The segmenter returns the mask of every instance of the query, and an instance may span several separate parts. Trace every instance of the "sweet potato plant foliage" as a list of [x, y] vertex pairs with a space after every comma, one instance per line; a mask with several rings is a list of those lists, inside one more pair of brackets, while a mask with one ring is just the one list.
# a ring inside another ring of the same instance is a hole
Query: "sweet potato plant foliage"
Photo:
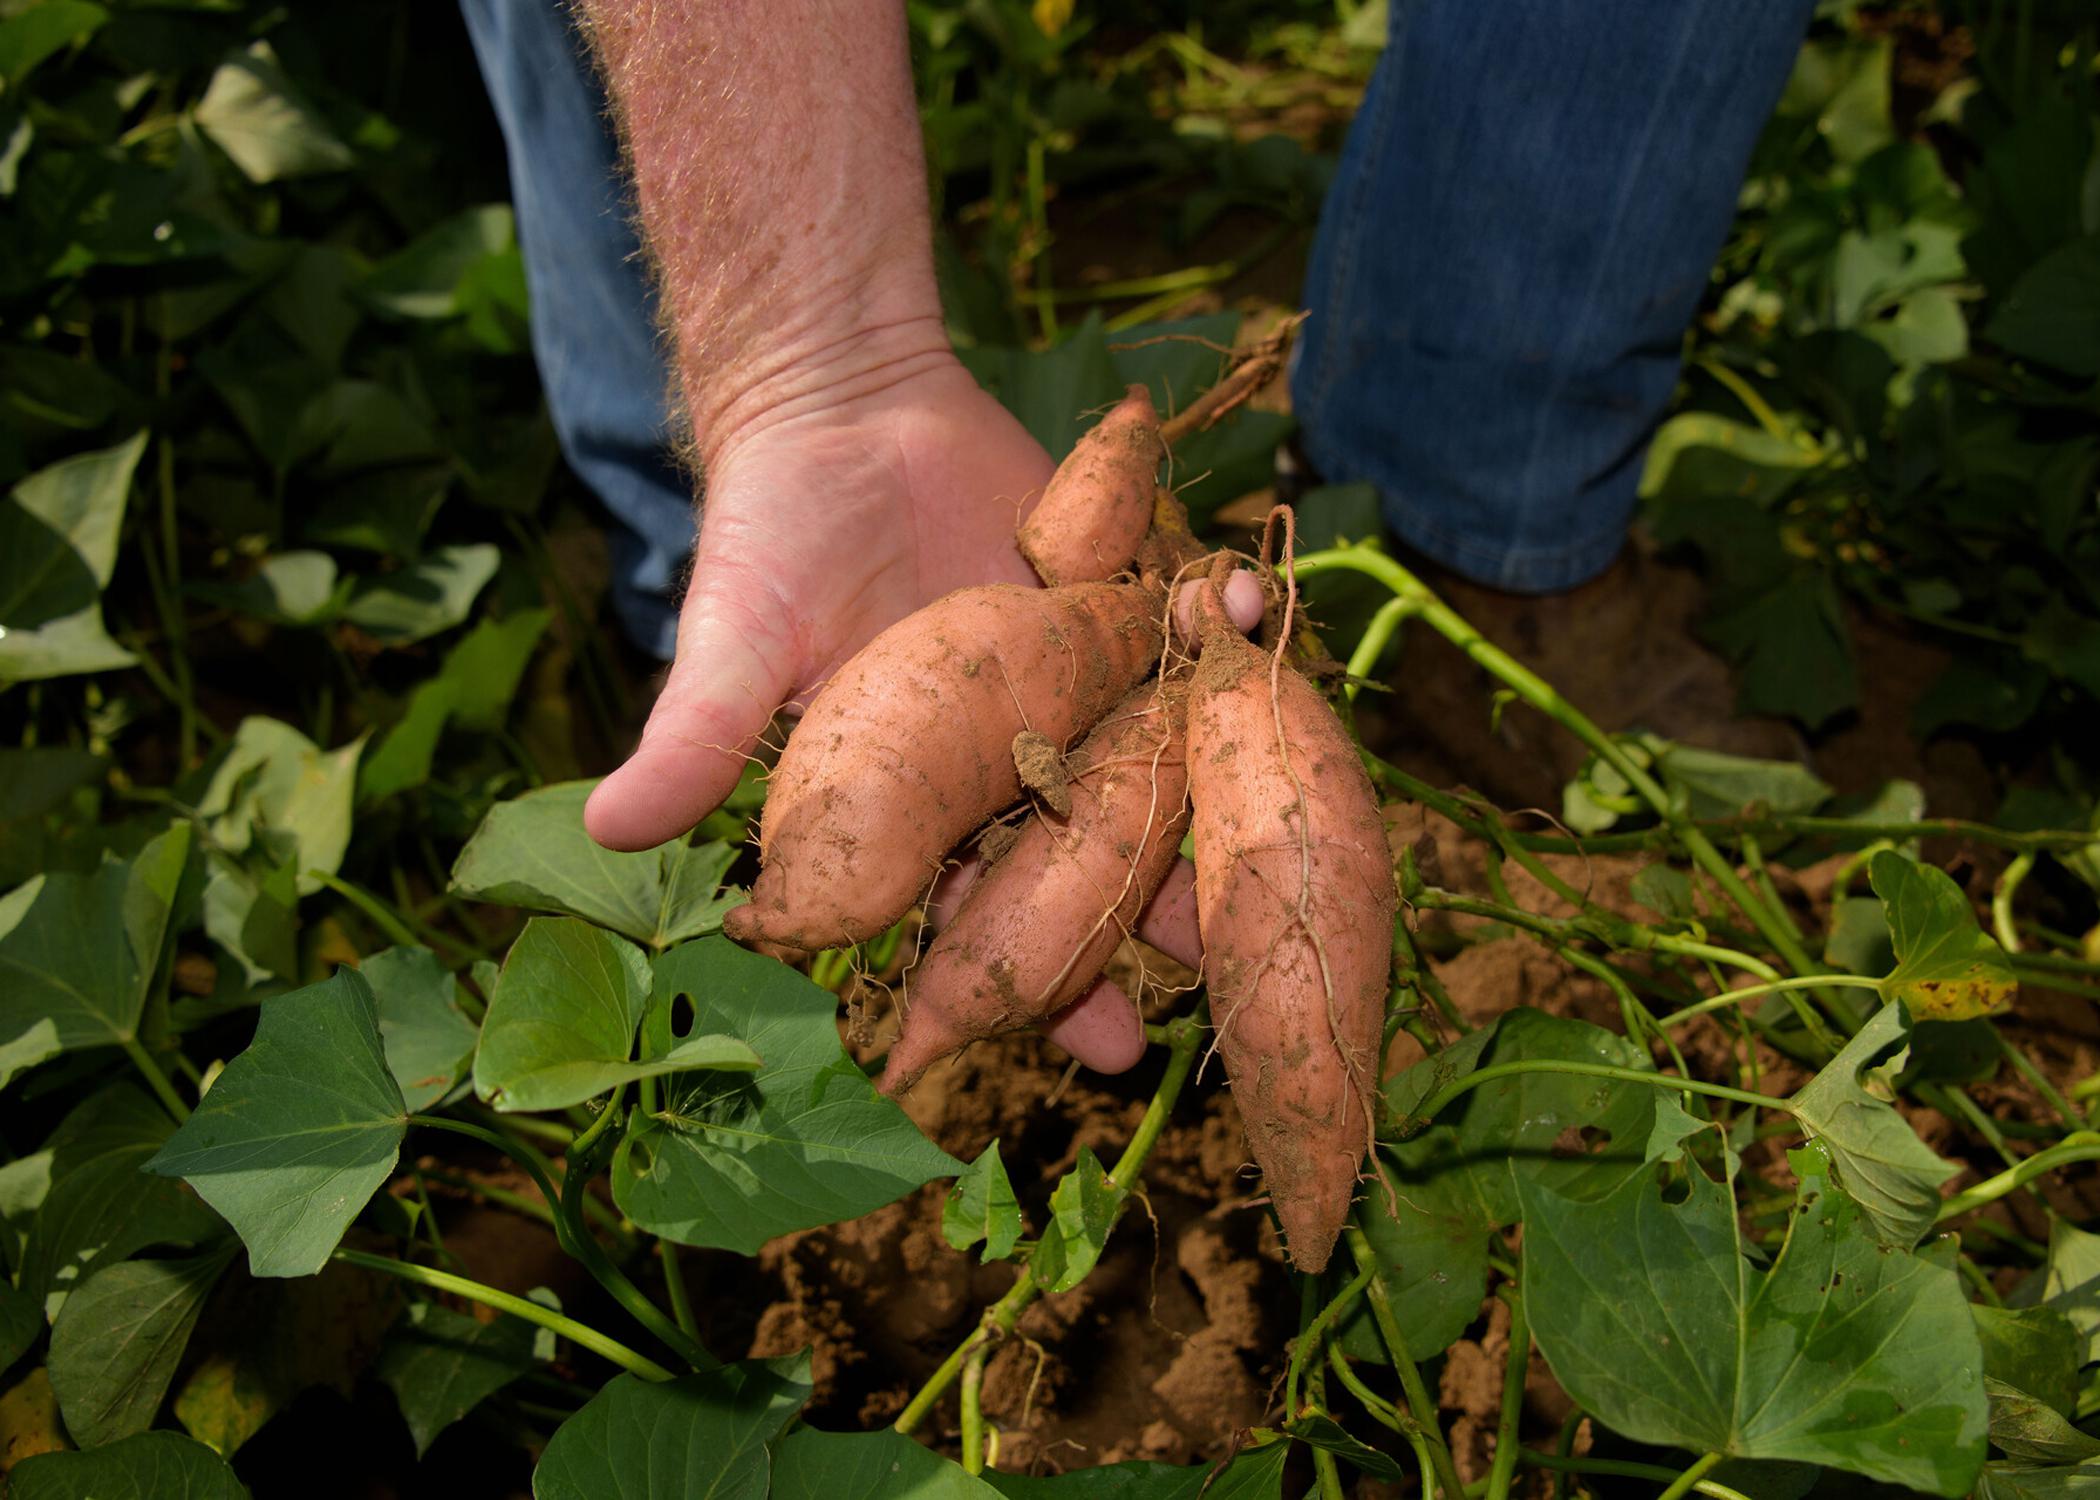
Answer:
[[[1361, 802], [1330, 827], [1264, 793], [1233, 835], [1195, 821], [1210, 974], [1142, 985], [1145, 1049], [1117, 1132], [934, 1142], [878, 1083], [929, 932], [908, 904], [918, 870], [850, 872], [841, 901], [902, 879], [877, 921], [830, 923], [792, 964], [730, 940], [764, 925], [762, 772], [688, 837], [628, 855], [589, 842], [581, 807], [646, 689], [612, 635], [589, 500], [560, 468], [526, 351], [529, 308], [497, 151], [444, 7], [261, 8], [223, 0], [17, 0], [0, 22], [0, 1140], [0, 1475], [15, 1500], [217, 1500], [315, 1491], [278, 1438], [332, 1420], [390, 1484], [552, 1500], [874, 1496], [1264, 1500], [1285, 1495], [2078, 1495], [2100, 1487], [2100, 1238], [2093, 1225], [2090, 1004], [2100, 998], [2100, 817], [2090, 735], [2099, 678], [2099, 154], [2092, 18], [2048, 4], [1963, 15], [1826, 6], [1764, 144], [1646, 484], [1655, 537], [1707, 571], [1711, 642], [1736, 664], [1747, 704], [1816, 732], [1861, 703], [1859, 621], [1946, 652], [1907, 729], [1966, 749], [2004, 795], [1993, 819], [1940, 817], [1916, 779], [1827, 784], [1801, 763], [1733, 756], [1591, 717], [1379, 541], [1374, 497], [1338, 487], [1299, 498], [1287, 547], [1215, 523], [1219, 507], [1264, 486], [1289, 418], [1245, 371], [1281, 365], [1277, 322], [1194, 302], [1302, 241], [1382, 34], [1377, 6], [1302, 4], [1205, 18], [1020, 2], [912, 6], [954, 329], [972, 369], [1062, 458], [1107, 411], [1143, 460], [1116, 509], [1133, 536], [1145, 494], [1259, 579], [1273, 607], [1251, 640], [1219, 636], [1212, 697], [1250, 684], [1294, 744]], [[1258, 1139], [1234, 1199], [1276, 1337], [1259, 1422], [1202, 1437], [1198, 1463], [1117, 1462], [1013, 1441], [1042, 1416], [986, 1378], [1002, 1349], [1049, 1357], [1023, 1316], [1062, 1297], [1137, 1323], [1147, 1306], [1102, 1307], [1103, 1253], [1146, 1239], [1163, 1133], [1225, 1090]], [[709, 1340], [718, 1268], [911, 1198], [976, 1265], [962, 1337], [860, 1420], [823, 1404], [819, 1363]], [[1377, 727], [1407, 713], [1412, 662], [1464, 659], [1482, 723], [1522, 714], [1580, 748], [1560, 806], [1514, 810], [1405, 762]], [[1234, 233], [1230, 259], [1104, 282], [1061, 263], [1052, 209], [1153, 194], [1180, 264]], [[1126, 752], [1085, 732], [1147, 677], [1176, 694], [1202, 667], [1168, 629], [1158, 551], [1112, 588], [1148, 592], [1141, 649], [1052, 748], [1079, 779]], [[1327, 1001], [1329, 1131], [1294, 1134], [1265, 1090], [1312, 1034], [1259, 1022], [1281, 954]], [[1595, 1008], [1456, 998], [1444, 976], [1489, 946], [1581, 979]], [[545, 1253], [534, 1278], [500, 1286], [446, 1230], [464, 1196]], [[933, 1008], [890, 1088], [965, 1040], [995, 1058], [1012, 1040]], [[1498, 1409], [1455, 1418], [1444, 1376], [1489, 1346], [1505, 1361]], [[1341, 866], [1361, 891], [1331, 952], [1292, 897]], [[1336, 1191], [1289, 1170], [1317, 1147]], [[1113, 937], [1141, 903], [1099, 905]]]

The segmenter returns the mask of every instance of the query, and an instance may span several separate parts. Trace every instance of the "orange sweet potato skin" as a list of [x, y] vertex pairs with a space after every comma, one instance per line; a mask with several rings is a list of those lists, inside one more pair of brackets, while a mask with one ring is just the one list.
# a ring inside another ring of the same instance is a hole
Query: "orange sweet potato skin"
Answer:
[[1011, 742], [1022, 729], [1035, 729], [1063, 746], [1079, 736], [1152, 670], [1161, 649], [1161, 596], [1140, 586], [1096, 583], [1042, 590], [1000, 585], [956, 591], [888, 629], [846, 664], [819, 694], [792, 735], [770, 779], [761, 826], [762, 869], [749, 904], [731, 911], [724, 930], [740, 942], [766, 941], [812, 951], [864, 940], [883, 932], [923, 895], [948, 852], [979, 824], [1020, 796]]
[[972, 885], [954, 919], [906, 979], [903, 1030], [889, 1057], [881, 1088], [892, 1094], [908, 1087], [927, 1066], [970, 1042], [1028, 1026], [1061, 1010], [1091, 985], [1172, 866], [1187, 823], [1184, 742], [1185, 682], [1147, 683], [1123, 699], [1069, 759], [1071, 812], [1061, 819], [1043, 811], [1029, 818], [1014, 843]]
[[1347, 1215], [1368, 1146], [1396, 901], [1393, 867], [1374, 793], [1341, 723], [1315, 688], [1288, 665], [1274, 671], [1268, 655], [1229, 630], [1207, 629], [1189, 703], [1188, 751], [1199, 914], [1213, 1022], [1253, 1154], [1262, 1168], [1295, 1266], [1308, 1272], [1322, 1270]]
[[1047, 584], [1057, 585], [1108, 579], [1133, 562], [1153, 518], [1157, 469], [1164, 455], [1156, 411], [1146, 386], [1131, 384], [1124, 399], [1083, 436], [1049, 481], [1041, 500], [1017, 531], [1018, 547]]

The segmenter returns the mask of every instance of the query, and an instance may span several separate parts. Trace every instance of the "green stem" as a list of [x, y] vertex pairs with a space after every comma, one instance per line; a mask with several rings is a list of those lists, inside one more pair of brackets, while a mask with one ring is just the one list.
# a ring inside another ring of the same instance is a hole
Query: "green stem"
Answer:
[[404, 1261], [339, 1247], [332, 1256], [333, 1260], [467, 1298], [552, 1331], [593, 1352], [633, 1374], [652, 1381], [668, 1381], [674, 1378], [671, 1371], [597, 1330], [533, 1302], [456, 1275]]
[[2010, 862], [1995, 883], [1990, 906], [1995, 934], [1998, 941], [2008, 954], [2017, 954], [2021, 947], [2012, 910], [2013, 902], [2019, 887], [2036, 863], [2033, 851], [2023, 851]]
[[700, 1342], [699, 1330], [692, 1309], [689, 1291], [685, 1284], [678, 1245], [672, 1241], [659, 1238], [658, 1245], [666, 1287], [666, 1293], [673, 1318], [680, 1330], [696, 1343]]
[[[1460, 1500], [1466, 1489], [1458, 1474], [1438, 1418], [1438, 1410], [1412, 1358], [1382, 1278], [1373, 1274], [1365, 1290], [1372, 1312], [1428, 1454], [1436, 1485], [1446, 1500]], [[1351, 1223], [1343, 1231], [1358, 1268], [1376, 1270], [1376, 1256], [1361, 1228]]]
[[[1108, 1176], [1113, 1197], [1109, 1212], [1111, 1228], [1133, 1195], [1145, 1162], [1157, 1141], [1187, 1079], [1205, 1033], [1200, 1005], [1197, 1011], [1167, 1024], [1169, 1055], [1165, 1072], [1132, 1138]], [[1035, 1276], [1032, 1264], [1023, 1268], [1011, 1287], [985, 1313], [972, 1333], [952, 1351], [909, 1401], [893, 1425], [895, 1431], [910, 1435], [957, 1379], [973, 1348], [1012, 1334], [1022, 1314], [1046, 1288]]]
[[164, 1106], [179, 1124], [187, 1121], [191, 1111], [181, 1098], [166, 1075], [137, 1037], [126, 1037], [121, 1045], [129, 1058]]
[[1682, 1473], [1663, 1491], [1657, 1500], [1681, 1500], [1710, 1471], [1722, 1462], [1724, 1455], [1716, 1452], [1706, 1454], [1697, 1460]]
[[[1339, 1291], [1312, 1319], [1294, 1343], [1287, 1370], [1286, 1389], [1286, 1416], [1294, 1421], [1301, 1413], [1298, 1392], [1304, 1370], [1335, 1325], [1363, 1293], [1374, 1272], [1366, 1267]], [[1316, 1278], [1307, 1277], [1304, 1284], [1308, 1289], [1317, 1287]]]
[[1419, 1448], [1420, 1440], [1411, 1417], [1405, 1417], [1389, 1402], [1370, 1390], [1354, 1372], [1338, 1346], [1329, 1343], [1325, 1352], [1329, 1367], [1341, 1382], [1357, 1399], [1367, 1413], [1383, 1425], [1407, 1438]]
[[2069, 1136], [2058, 1145], [2042, 1150], [1968, 1189], [1945, 1200], [1936, 1216], [1936, 1221], [1942, 1223], [2004, 1197], [2036, 1178], [2063, 1167], [2081, 1162], [2100, 1160], [2100, 1134], [2081, 1130]]
[[[560, 1247], [583, 1266], [628, 1313], [695, 1369], [714, 1368], [717, 1362], [673, 1324], [610, 1260], [584, 1223], [576, 1200], [591, 1173], [583, 1153], [587, 1143], [581, 1136], [571, 1148], [561, 1186], [555, 1185], [550, 1164], [535, 1148], [509, 1134], [441, 1116], [411, 1114], [409, 1124], [444, 1130], [482, 1141], [511, 1156], [531, 1175], [550, 1205], [558, 1205], [553, 1227]], [[610, 1105], [588, 1133], [594, 1143], [613, 1111]]]
[[960, 1392], [962, 1465], [968, 1474], [982, 1474], [985, 1465], [982, 1390], [983, 1373], [990, 1343], [986, 1340], [975, 1343], [966, 1359], [961, 1373]]
[[1508, 1500], [1521, 1446], [1518, 1429], [1522, 1412], [1531, 1343], [1522, 1289], [1517, 1287], [1507, 1299], [1511, 1314], [1508, 1355], [1501, 1403], [1487, 1491], [1488, 1500]]
[[[1628, 1461], [1544, 1454], [1527, 1448], [1519, 1457], [1526, 1464], [1558, 1472], [1644, 1479], [1659, 1482], [1673, 1482], [1681, 1476], [1676, 1472], [1660, 1466]], [[1690, 1486], [1691, 1490], [1716, 1500], [1748, 1500], [1744, 1493], [1701, 1476]]]
[[1835, 974], [1773, 980], [1751, 986], [1728, 990], [1662, 1018], [1664, 1024], [1673, 1028], [1685, 1022], [1759, 996], [1811, 988], [1824, 985], [1880, 990], [1882, 981], [1864, 976]]
[[1350, 703], [1354, 702], [1364, 681], [1370, 678], [1384, 650], [1400, 627], [1415, 612], [1412, 600], [1396, 595], [1378, 608], [1370, 620], [1346, 664], [1345, 696]]
[[1419, 1131], [1452, 1102], [1475, 1087], [1504, 1078], [1534, 1073], [1554, 1073], [1607, 1078], [1656, 1088], [1697, 1093], [1744, 1104], [1792, 1113], [1790, 1101], [1718, 1084], [1614, 1065], [1545, 1059], [1525, 1059], [1480, 1068], [1443, 1086], [1417, 1107], [1401, 1122], [1402, 1138]]

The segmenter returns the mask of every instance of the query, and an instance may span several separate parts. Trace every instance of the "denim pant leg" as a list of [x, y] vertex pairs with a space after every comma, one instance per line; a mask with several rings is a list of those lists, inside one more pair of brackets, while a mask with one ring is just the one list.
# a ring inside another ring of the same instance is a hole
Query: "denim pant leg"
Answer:
[[623, 626], [637, 643], [667, 660], [674, 652], [680, 574], [694, 542], [692, 490], [675, 463], [667, 405], [668, 373], [657, 342], [654, 299], [643, 267], [603, 96], [562, 0], [461, 0], [461, 7], [505, 141], [518, 231], [531, 297], [532, 343], [556, 431], [567, 461], [615, 517], [613, 603]]
[[1329, 481], [1374, 483], [1394, 531], [1431, 557], [1482, 583], [1534, 593], [1572, 586], [1607, 567], [1624, 539], [1647, 442], [1674, 392], [1681, 340], [1730, 223], [1748, 156], [1780, 93], [1812, 11], [1812, 0], [1529, 0], [1521, 6], [1480, 5], [1474, 0], [1392, 0], [1390, 41], [1349, 139], [1317, 236], [1305, 295], [1312, 312], [1291, 381], [1308, 457]]

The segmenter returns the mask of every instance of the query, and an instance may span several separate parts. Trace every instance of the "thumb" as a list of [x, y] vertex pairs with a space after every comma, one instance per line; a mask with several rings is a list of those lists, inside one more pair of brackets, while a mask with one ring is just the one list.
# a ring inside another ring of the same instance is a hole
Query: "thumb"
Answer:
[[796, 653], [782, 612], [710, 584], [705, 574], [696, 574], [680, 623], [677, 655], [634, 751], [590, 796], [583, 814], [587, 833], [602, 846], [622, 851], [645, 850], [686, 832], [724, 800], [736, 784], [760, 736], [795, 685]]

